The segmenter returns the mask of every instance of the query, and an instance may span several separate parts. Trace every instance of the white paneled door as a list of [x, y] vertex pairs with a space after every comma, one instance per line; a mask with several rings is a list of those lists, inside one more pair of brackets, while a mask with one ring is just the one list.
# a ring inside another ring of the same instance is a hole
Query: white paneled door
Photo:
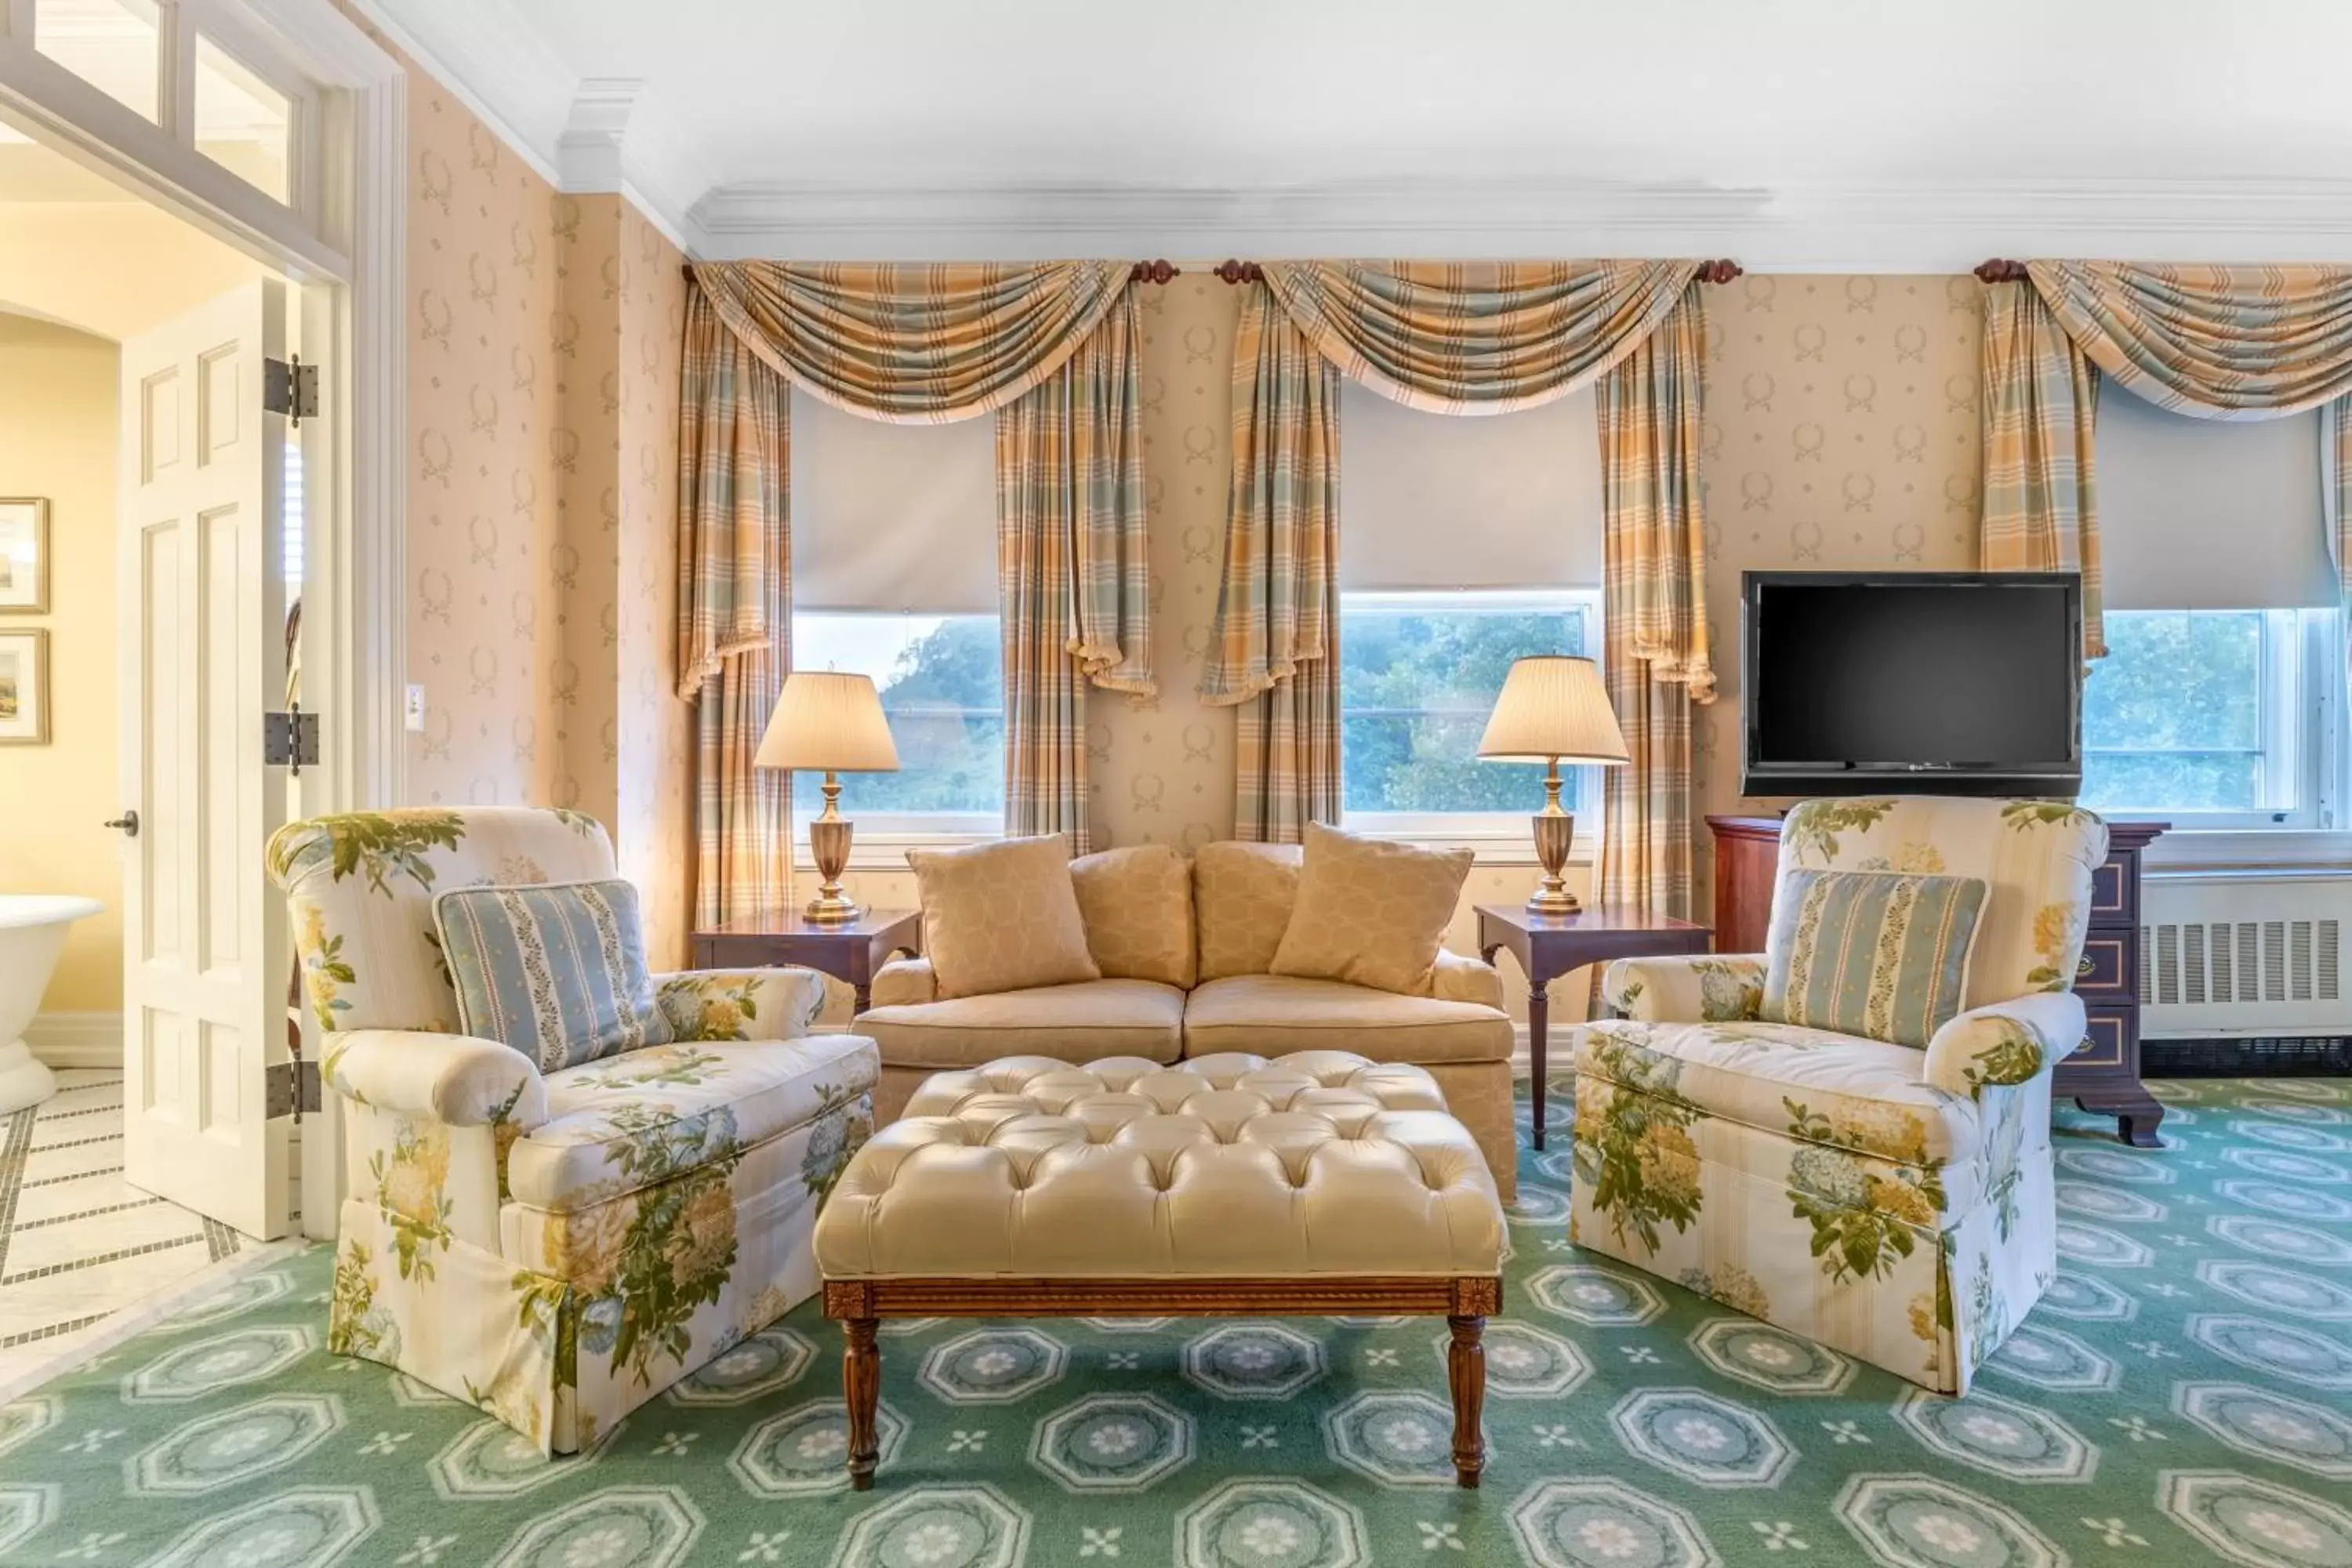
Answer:
[[284, 816], [285, 788], [262, 759], [263, 716], [283, 687], [285, 595], [280, 569], [286, 419], [263, 411], [263, 360], [284, 357], [285, 286], [268, 279], [241, 288], [121, 347], [121, 803], [138, 814], [125, 859], [125, 1179], [259, 1238], [281, 1236], [289, 1226], [289, 1130], [267, 1116], [266, 1065], [285, 1058], [283, 996], [289, 951], [282, 906], [263, 876], [263, 845]]

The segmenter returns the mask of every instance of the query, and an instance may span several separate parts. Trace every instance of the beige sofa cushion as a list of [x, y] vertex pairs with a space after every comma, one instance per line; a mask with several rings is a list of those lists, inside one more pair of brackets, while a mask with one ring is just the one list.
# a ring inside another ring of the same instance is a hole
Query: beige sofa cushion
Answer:
[[1087, 942], [1069, 866], [1069, 842], [1061, 835], [1007, 839], [946, 850], [908, 850], [906, 857], [918, 879], [925, 949], [940, 998], [958, 998], [1100, 979]]
[[1140, 845], [1115, 848], [1083, 857], [1069, 864], [1088, 948], [1104, 977], [1148, 980], [1189, 988], [1196, 978], [1191, 869], [1180, 851], [1167, 845]]
[[1508, 1061], [1513, 1050], [1514, 1030], [1507, 1013], [1477, 1003], [1402, 995], [1336, 981], [1259, 974], [1205, 981], [1187, 998], [1183, 1017], [1184, 1050], [1188, 1058], [1225, 1052], [1278, 1055], [1310, 1049], [1346, 1049], [1376, 1060], [1418, 1064]]
[[1291, 917], [1268, 971], [1272, 974], [1342, 981], [1405, 995], [1426, 996], [1432, 989], [1432, 972], [1446, 930], [1453, 920], [1474, 854], [1467, 848], [1438, 850], [1350, 835], [1317, 824], [1307, 825], [1301, 871]]
[[1202, 847], [1193, 857], [1193, 899], [1198, 936], [1198, 979], [1203, 982], [1232, 975], [1266, 973], [1291, 919], [1300, 870], [1300, 847], [1219, 840]]
[[1036, 1056], [1079, 1063], [1110, 1056], [1138, 1057], [1166, 1064], [1180, 1057], [1185, 994], [1174, 987], [1142, 980], [1104, 979], [1076, 984], [1006, 992], [920, 1004], [874, 1007], [853, 1021], [854, 1031], [876, 1041], [887, 1066], [944, 1068], [970, 1067], [1009, 1056]]

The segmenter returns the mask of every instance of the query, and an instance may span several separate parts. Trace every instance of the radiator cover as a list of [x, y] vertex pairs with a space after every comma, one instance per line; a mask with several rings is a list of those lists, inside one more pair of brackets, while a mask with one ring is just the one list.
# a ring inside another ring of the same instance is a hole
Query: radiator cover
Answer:
[[2334, 1035], [2352, 1030], [2352, 1003], [2342, 984], [2341, 944], [2345, 924], [2352, 920], [2352, 877], [2339, 872], [2259, 871], [2198, 871], [2145, 878], [2137, 984], [2144, 1037], [2156, 1038], [2244, 1035]]

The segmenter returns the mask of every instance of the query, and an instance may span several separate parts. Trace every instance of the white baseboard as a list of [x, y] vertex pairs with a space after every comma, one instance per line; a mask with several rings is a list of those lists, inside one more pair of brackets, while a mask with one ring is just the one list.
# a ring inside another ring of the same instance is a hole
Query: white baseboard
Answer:
[[50, 1012], [37, 1015], [23, 1037], [35, 1058], [54, 1068], [120, 1068], [123, 1061], [123, 1021], [120, 1013], [79, 1012]]

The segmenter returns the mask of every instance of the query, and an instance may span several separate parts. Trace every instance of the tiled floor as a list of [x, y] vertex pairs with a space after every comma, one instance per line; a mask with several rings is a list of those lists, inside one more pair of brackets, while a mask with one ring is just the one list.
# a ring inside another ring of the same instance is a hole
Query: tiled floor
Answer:
[[38, 1365], [71, 1358], [124, 1310], [181, 1287], [240, 1251], [237, 1233], [122, 1181], [121, 1077], [116, 1070], [69, 1069], [59, 1071], [60, 1090], [50, 1101], [0, 1120], [0, 1387], [14, 1385]]

